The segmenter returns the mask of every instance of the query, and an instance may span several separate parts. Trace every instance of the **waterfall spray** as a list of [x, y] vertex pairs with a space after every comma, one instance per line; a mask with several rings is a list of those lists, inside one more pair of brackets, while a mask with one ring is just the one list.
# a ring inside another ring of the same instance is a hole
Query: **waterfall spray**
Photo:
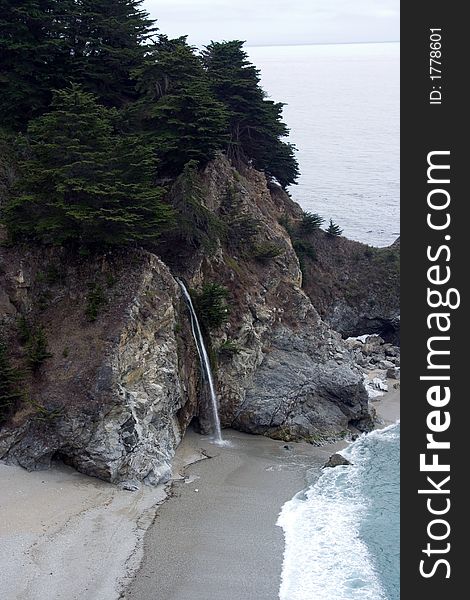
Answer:
[[213, 420], [214, 436], [216, 443], [222, 443], [223, 441], [219, 416], [218, 411], [218, 404], [210, 362], [204, 342], [198, 319], [195, 311], [191, 297], [186, 287], [180, 279], [176, 279], [181, 289], [190, 313], [191, 328], [197, 349], [203, 373], [207, 379], [210, 395]]

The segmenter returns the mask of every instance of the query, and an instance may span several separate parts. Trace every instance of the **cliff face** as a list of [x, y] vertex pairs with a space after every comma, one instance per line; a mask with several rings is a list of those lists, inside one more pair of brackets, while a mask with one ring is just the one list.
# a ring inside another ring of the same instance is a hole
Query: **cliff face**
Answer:
[[[251, 169], [236, 171], [222, 157], [208, 166], [202, 178], [207, 206], [219, 220], [231, 223], [256, 223], [255, 233], [243, 243], [230, 241], [230, 228], [212, 249], [178, 255], [170, 249], [159, 249], [163, 261], [150, 252], [138, 251], [102, 256], [98, 259], [72, 257], [56, 250], [37, 253], [16, 249], [0, 249], [0, 307], [15, 364], [22, 366], [29, 351], [16, 326], [21, 315], [26, 315], [33, 327], [43, 327], [50, 355], [35, 372], [25, 377], [25, 399], [0, 430], [0, 457], [31, 469], [47, 467], [54, 458], [61, 458], [86, 473], [114, 482], [159, 482], [169, 477], [169, 462], [189, 422], [195, 417], [204, 431], [211, 426], [201, 384], [200, 371], [186, 308], [174, 276], [182, 277], [188, 286], [196, 289], [206, 282], [216, 282], [228, 288], [229, 320], [210, 335], [210, 341], [223, 425], [288, 440], [304, 438], [316, 443], [341, 435], [351, 428], [366, 429], [373, 424], [367, 396], [352, 351], [318, 313], [313, 288], [302, 289], [302, 272], [288, 232], [279, 222], [282, 218], [300, 219], [301, 211], [280, 188], [268, 186], [264, 175]], [[321, 311], [328, 305], [326, 300], [318, 304]]]
[[[3, 289], [6, 294], [3, 305], [8, 307], [10, 324], [21, 314], [28, 314], [31, 322], [40, 323], [47, 337], [49, 356], [39, 370], [24, 381], [26, 391], [24, 404], [0, 433], [0, 456], [30, 469], [47, 467], [54, 457], [62, 458], [82, 472], [111, 481], [147, 480], [152, 483], [169, 477], [169, 463], [187, 422], [178, 420], [178, 411], [197, 394], [190, 387], [198, 384], [197, 366], [191, 355], [191, 345], [186, 349], [179, 339], [176, 324], [181, 321], [181, 304], [176, 283], [165, 265], [154, 255], [142, 253], [129, 257], [103, 257], [98, 264], [72, 260], [59, 254], [34, 256], [29, 252], [23, 253], [20, 260], [17, 252], [3, 251]], [[97, 286], [102, 286], [103, 299], [95, 321], [91, 322], [86, 313]], [[64, 269], [55, 283], [44, 282], [44, 266], [52, 264]], [[27, 351], [12, 333], [11, 339], [18, 362]]]

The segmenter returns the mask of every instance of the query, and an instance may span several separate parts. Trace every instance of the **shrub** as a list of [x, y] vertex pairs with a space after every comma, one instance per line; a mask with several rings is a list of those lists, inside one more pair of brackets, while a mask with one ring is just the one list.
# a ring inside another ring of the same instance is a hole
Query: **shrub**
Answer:
[[21, 397], [22, 395], [18, 387], [21, 376], [19, 371], [11, 365], [6, 345], [1, 339], [0, 341], [0, 423], [4, 420], [10, 410]]
[[240, 347], [236, 343], [231, 340], [226, 340], [219, 346], [218, 351], [219, 356], [223, 358], [230, 358], [235, 355], [239, 354], [241, 351]]
[[31, 336], [31, 328], [29, 323], [25, 316], [21, 316], [17, 322], [18, 337], [21, 345], [25, 345], [29, 340]]
[[335, 223], [330, 218], [330, 223], [328, 228], [327, 228], [326, 232], [329, 236], [334, 237], [340, 236], [343, 232], [343, 230]]
[[94, 322], [97, 318], [100, 310], [106, 303], [106, 298], [103, 291], [102, 287], [98, 284], [92, 284], [89, 286], [90, 290], [87, 299], [87, 305], [85, 309], [85, 313], [89, 321]]
[[265, 263], [271, 260], [284, 253], [284, 248], [272, 242], [263, 242], [256, 245], [253, 252], [253, 257], [260, 262]]
[[302, 220], [300, 226], [302, 232], [307, 233], [311, 233], [314, 231], [319, 229], [324, 222], [324, 218], [319, 215], [320, 214], [304, 211], [302, 215]]
[[234, 248], [250, 246], [258, 233], [260, 226], [260, 221], [251, 217], [248, 215], [241, 215], [227, 221], [227, 240], [229, 245]]
[[317, 255], [315, 248], [311, 243], [305, 240], [295, 239], [293, 242], [293, 247], [296, 253], [299, 258], [303, 257], [307, 257], [316, 261]]
[[200, 293], [192, 293], [194, 300], [196, 310], [198, 317], [205, 327], [209, 330], [218, 328], [228, 319], [229, 311], [227, 303], [228, 291], [225, 287], [217, 283], [209, 283], [204, 285]]
[[46, 359], [51, 357], [52, 355], [48, 350], [48, 344], [46, 335], [42, 327], [40, 326], [33, 331], [31, 331], [26, 347], [26, 354], [29, 366], [33, 372], [37, 371]]

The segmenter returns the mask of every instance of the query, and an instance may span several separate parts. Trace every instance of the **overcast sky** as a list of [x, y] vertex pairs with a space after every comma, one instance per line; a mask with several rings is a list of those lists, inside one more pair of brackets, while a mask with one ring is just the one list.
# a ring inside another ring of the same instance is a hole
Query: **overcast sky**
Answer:
[[395, 41], [399, 39], [399, 0], [145, 0], [144, 6], [157, 21], [161, 32], [173, 37], [189, 34], [189, 41], [198, 46], [206, 44], [213, 40], [244, 39], [251, 45], [263, 45], [384, 41]]

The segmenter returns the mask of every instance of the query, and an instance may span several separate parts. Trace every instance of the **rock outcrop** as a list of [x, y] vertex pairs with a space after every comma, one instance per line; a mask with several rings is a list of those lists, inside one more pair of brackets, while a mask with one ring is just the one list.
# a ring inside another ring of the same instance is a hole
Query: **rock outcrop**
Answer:
[[[304, 439], [317, 443], [347, 435], [350, 430], [368, 430], [374, 421], [355, 352], [318, 312], [310, 286], [302, 286], [302, 271], [289, 233], [281, 223], [285, 217], [300, 219], [301, 211], [280, 188], [268, 184], [264, 175], [250, 168], [237, 171], [222, 157], [210, 164], [202, 177], [207, 206], [221, 222], [229, 215], [232, 222], [256, 222], [256, 234], [248, 243], [236, 245], [222, 236], [213, 249], [176, 254], [172, 248], [158, 248], [159, 255], [140, 250], [106, 255], [92, 261], [54, 249], [39, 252], [0, 248], [0, 302], [3, 324], [11, 343], [13, 360], [20, 366], [27, 360], [27, 351], [16, 324], [25, 315], [33, 327], [43, 327], [51, 356], [24, 380], [25, 400], [11, 415], [0, 431], [0, 457], [30, 469], [46, 467], [58, 457], [85, 473], [132, 487], [137, 482], [158, 483], [169, 478], [169, 462], [188, 424], [195, 418], [203, 430], [211, 428], [207, 407], [204, 402], [197, 354], [191, 335], [187, 312], [175, 276], [181, 277], [190, 288], [199, 288], [203, 283], [215, 282], [228, 288], [229, 320], [207, 338], [213, 359], [223, 425], [284, 440]], [[326, 301], [318, 305], [323, 313]], [[322, 279], [315, 283], [321, 289]]]

